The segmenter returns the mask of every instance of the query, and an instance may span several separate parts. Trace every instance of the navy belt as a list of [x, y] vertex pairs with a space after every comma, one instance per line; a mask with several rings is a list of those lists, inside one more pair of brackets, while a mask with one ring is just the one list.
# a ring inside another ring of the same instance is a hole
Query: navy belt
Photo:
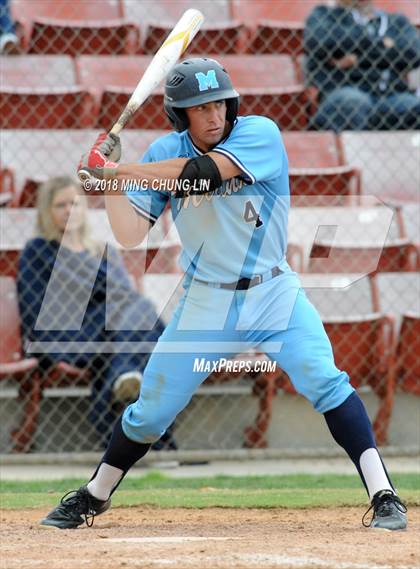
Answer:
[[242, 278], [237, 281], [230, 283], [214, 283], [195, 278], [193, 280], [211, 287], [223, 289], [236, 290], [246, 290], [267, 281], [272, 279], [279, 275], [282, 271], [277, 265], [270, 270], [263, 274], [259, 274], [252, 278]]

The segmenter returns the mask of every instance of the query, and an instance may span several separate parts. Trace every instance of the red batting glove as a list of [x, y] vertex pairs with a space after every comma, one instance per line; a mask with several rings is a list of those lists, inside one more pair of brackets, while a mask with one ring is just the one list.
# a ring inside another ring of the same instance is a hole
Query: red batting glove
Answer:
[[107, 137], [107, 133], [101, 133], [90, 151], [82, 156], [77, 169], [79, 179], [84, 180], [88, 178], [105, 179], [115, 178], [117, 171], [118, 163], [110, 161], [101, 151], [100, 146], [103, 144]]

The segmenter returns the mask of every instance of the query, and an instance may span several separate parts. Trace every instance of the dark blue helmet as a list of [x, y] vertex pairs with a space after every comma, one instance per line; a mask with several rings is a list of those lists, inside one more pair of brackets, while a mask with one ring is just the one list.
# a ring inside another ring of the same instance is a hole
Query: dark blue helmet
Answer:
[[167, 76], [165, 85], [164, 108], [168, 117], [176, 131], [180, 132], [188, 128], [188, 119], [184, 109], [188, 107], [225, 99], [227, 108], [226, 119], [232, 126], [237, 116], [239, 105], [239, 94], [233, 87], [229, 76], [223, 66], [215, 60], [207, 58], [191, 58], [183, 61], [174, 66]]

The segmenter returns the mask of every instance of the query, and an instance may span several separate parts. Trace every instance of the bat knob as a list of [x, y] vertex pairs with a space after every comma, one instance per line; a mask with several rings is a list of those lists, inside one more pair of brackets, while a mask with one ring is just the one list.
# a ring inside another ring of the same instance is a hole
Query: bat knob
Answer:
[[78, 177], [82, 185], [83, 189], [85, 192], [89, 192], [94, 191], [98, 189], [98, 185], [100, 181], [94, 178], [89, 171], [82, 169], [78, 171]]
[[78, 177], [80, 181], [80, 182], [84, 183], [87, 180], [91, 178], [91, 174], [86, 170], [81, 169], [81, 170], [78, 171]]

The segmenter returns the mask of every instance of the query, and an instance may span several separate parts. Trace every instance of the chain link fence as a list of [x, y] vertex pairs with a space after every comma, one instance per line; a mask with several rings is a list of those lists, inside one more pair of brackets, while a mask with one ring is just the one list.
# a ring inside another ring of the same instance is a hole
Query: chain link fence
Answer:
[[[59, 190], [41, 203], [45, 224], [36, 216], [41, 184], [55, 177], [73, 176], [81, 153], [118, 118], [141, 74], [184, 10], [191, 7], [189, 1], [97, 0], [14, 0], [0, 3], [3, 17], [10, 12], [12, 27], [2, 27], [0, 66], [0, 117], [1, 139], [0, 198], [1, 242], [0, 249], [1, 327], [0, 372], [1, 452], [82, 452], [103, 449], [112, 422], [139, 390], [138, 370], [143, 370], [155, 340], [170, 317], [182, 292], [182, 275], [177, 263], [181, 243], [167, 211], [154, 227], [146, 243], [130, 251], [122, 250], [113, 238], [101, 196], [86, 195], [66, 214], [80, 231], [80, 244], [62, 242], [46, 223], [55, 206], [64, 214], [71, 179], [63, 178]], [[374, 8], [387, 10], [366, 14], [344, 7], [348, 2], [301, 0], [200, 0], [197, 4], [207, 21], [187, 52], [216, 58], [225, 66], [241, 96], [240, 115], [263, 114], [278, 123], [288, 153], [292, 207], [290, 212], [288, 262], [300, 275], [304, 289], [321, 314], [339, 366], [349, 372], [352, 381], [372, 402], [369, 409], [379, 444], [404, 444], [403, 437], [415, 441], [415, 433], [399, 435], [397, 418], [419, 408], [420, 382], [420, 208], [419, 203], [420, 157], [419, 39], [420, 9], [418, 1], [375, 1]], [[308, 409], [296, 406], [300, 399], [284, 372], [272, 369], [264, 355], [252, 352], [232, 359], [229, 371], [212, 373], [174, 424], [174, 433], [161, 446], [197, 450], [279, 447], [308, 447], [314, 443], [311, 433], [301, 428]], [[163, 110], [163, 86], [158, 87], [122, 133], [123, 162], [136, 162], [151, 142], [171, 128]], [[294, 429], [296, 438], [284, 439], [279, 417]], [[29, 340], [43, 347], [29, 352]]]

